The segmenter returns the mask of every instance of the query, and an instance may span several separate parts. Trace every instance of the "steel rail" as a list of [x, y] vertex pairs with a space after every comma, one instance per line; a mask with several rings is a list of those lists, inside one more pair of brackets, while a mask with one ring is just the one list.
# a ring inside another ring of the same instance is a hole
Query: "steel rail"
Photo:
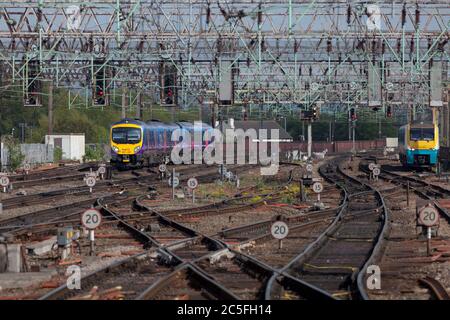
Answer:
[[[382, 251], [383, 247], [381, 243], [384, 236], [388, 231], [387, 222], [387, 211], [380, 193], [359, 180], [345, 174], [338, 165], [337, 170], [343, 177], [369, 189], [370, 190], [366, 191], [349, 194], [348, 187], [344, 186], [327, 176], [323, 171], [324, 166], [321, 167], [320, 173], [328, 181], [333, 182], [343, 190], [344, 196], [342, 207], [335, 219], [323, 233], [301, 253], [290, 261], [281, 271], [285, 272], [300, 261], [305, 261], [325, 243], [328, 236], [334, 232], [342, 222], [344, 219], [343, 215], [348, 211], [349, 201], [352, 198], [356, 195], [361, 195], [367, 192], [375, 192], [379, 201], [381, 202], [381, 206], [364, 211], [368, 212], [381, 209], [383, 212], [383, 226], [376, 236], [376, 244], [371, 250], [364, 264], [356, 273], [356, 281], [358, 293], [362, 299], [369, 299], [362, 281], [368, 266]], [[273, 288], [274, 278], [272, 278], [268, 283], [266, 293], [266, 299], [270, 299]]]
[[429, 276], [424, 277], [426, 278], [419, 279], [419, 282], [423, 284], [429, 288], [431, 290], [438, 300], [450, 300], [450, 295], [442, 284], [442, 283], [435, 279]]

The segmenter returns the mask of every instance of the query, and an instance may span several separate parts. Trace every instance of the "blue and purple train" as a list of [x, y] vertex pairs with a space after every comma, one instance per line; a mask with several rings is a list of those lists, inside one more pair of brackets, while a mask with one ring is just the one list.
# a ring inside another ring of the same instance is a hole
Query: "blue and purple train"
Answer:
[[206, 130], [210, 130], [213, 128], [205, 123], [195, 126], [193, 123], [184, 121], [173, 123], [165, 123], [157, 120], [143, 121], [132, 119], [124, 119], [111, 125], [110, 134], [111, 158], [111, 164], [117, 167], [149, 166], [168, 162], [170, 159], [171, 149], [180, 141], [172, 141], [171, 137], [174, 130], [178, 129], [185, 130], [191, 134], [191, 148], [197, 147], [194, 143], [194, 134], [201, 135], [202, 148], [206, 147], [210, 141], [204, 141], [203, 135]]

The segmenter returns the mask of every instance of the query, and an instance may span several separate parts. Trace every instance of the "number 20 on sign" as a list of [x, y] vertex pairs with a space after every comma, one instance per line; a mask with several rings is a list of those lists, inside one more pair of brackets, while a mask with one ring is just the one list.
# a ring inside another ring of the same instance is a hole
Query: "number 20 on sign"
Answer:
[[90, 255], [94, 255], [95, 253], [95, 247], [94, 243], [95, 239], [94, 230], [95, 229], [101, 224], [102, 218], [101, 214], [98, 210], [94, 209], [88, 209], [82, 214], [81, 221], [83, 226], [89, 230], [90, 250]]
[[281, 221], [277, 221], [273, 223], [271, 227], [271, 233], [274, 238], [279, 240], [279, 249], [282, 249], [282, 240], [287, 236], [289, 232], [289, 228], [287, 224], [285, 222]]

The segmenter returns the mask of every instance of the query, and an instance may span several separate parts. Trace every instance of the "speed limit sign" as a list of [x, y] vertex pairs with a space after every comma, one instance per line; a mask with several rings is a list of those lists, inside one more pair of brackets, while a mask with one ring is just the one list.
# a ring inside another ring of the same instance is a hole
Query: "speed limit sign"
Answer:
[[8, 177], [6, 176], [1, 176], [0, 179], [0, 186], [5, 187], [7, 187], [9, 185], [10, 181]]
[[372, 172], [374, 176], [378, 176], [380, 173], [380, 169], [377, 167], [375, 167], [372, 171]]
[[419, 224], [423, 225], [427, 227], [431, 227], [438, 224], [439, 220], [439, 214], [437, 210], [434, 206], [430, 205], [428, 205], [419, 210]]
[[287, 224], [285, 222], [281, 221], [277, 221], [273, 223], [271, 227], [271, 233], [274, 238], [280, 240], [284, 239], [288, 234], [289, 230], [289, 228]]
[[174, 177], [172, 178], [172, 177], [168, 179], [168, 182], [169, 186], [172, 186], [172, 181], [173, 179], [173, 186], [176, 187], [179, 185], [179, 179], [178, 177]]
[[82, 225], [86, 228], [91, 230], [95, 229], [101, 224], [102, 218], [101, 214], [98, 210], [94, 209], [88, 209], [82, 214], [81, 221]]
[[96, 182], [96, 178], [92, 176], [90, 176], [86, 178], [86, 185], [91, 188], [95, 186]]
[[194, 189], [197, 188], [198, 184], [198, 180], [194, 177], [193, 177], [189, 179], [188, 178], [187, 185], [190, 189]]
[[159, 169], [160, 172], [163, 173], [166, 171], [166, 165], [164, 164], [160, 164], [158, 169]]
[[106, 172], [106, 167], [104, 166], [100, 166], [98, 169], [98, 173], [101, 174], [105, 174]]
[[314, 192], [317, 193], [321, 193], [323, 191], [323, 187], [322, 183], [318, 182], [315, 182], [312, 187]]

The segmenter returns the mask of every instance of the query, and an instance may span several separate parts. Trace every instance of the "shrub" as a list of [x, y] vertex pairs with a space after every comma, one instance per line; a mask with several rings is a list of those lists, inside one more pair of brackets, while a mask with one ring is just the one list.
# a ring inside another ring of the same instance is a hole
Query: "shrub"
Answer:
[[8, 150], [8, 154], [9, 158], [8, 160], [9, 166], [11, 171], [14, 171], [20, 167], [25, 157], [22, 153], [21, 151], [20, 144], [18, 140], [11, 136], [4, 136], [3, 141], [5, 145], [5, 146]]
[[99, 161], [103, 159], [105, 155], [105, 153], [102, 144], [95, 144], [95, 146], [87, 146], [85, 151], [85, 155], [83, 157], [83, 162], [90, 161]]
[[62, 160], [63, 153], [62, 148], [59, 147], [55, 147], [54, 150], [54, 162], [57, 162]]

